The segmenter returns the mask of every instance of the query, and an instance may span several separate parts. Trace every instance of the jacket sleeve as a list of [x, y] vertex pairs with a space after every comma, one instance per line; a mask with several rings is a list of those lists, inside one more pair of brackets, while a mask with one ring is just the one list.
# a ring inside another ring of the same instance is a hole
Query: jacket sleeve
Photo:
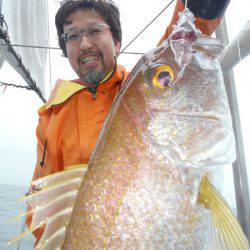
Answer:
[[[188, 7], [190, 11], [192, 11], [195, 16], [196, 20], [195, 23], [198, 28], [205, 34], [210, 35], [214, 32], [215, 28], [220, 24], [221, 19], [222, 19], [230, 0], [187, 0], [187, 8]], [[158, 45], [160, 45], [172, 32], [172, 28], [177, 22], [179, 18], [178, 13], [184, 10], [185, 6], [185, 2], [186, 0], [177, 0], [176, 6], [173, 15], [172, 19], [165, 32]]]
[[[43, 161], [44, 159], [44, 164], [46, 164], [46, 159], [48, 154], [46, 144], [46, 137], [47, 119], [41, 119], [40, 117], [36, 131], [37, 141], [37, 161], [32, 180], [36, 180], [40, 178], [45, 175], [46, 175], [45, 170], [47, 166], [43, 165]], [[35, 244], [38, 242], [42, 235], [44, 230], [44, 226], [34, 231], [33, 233], [37, 240]], [[32, 214], [28, 214], [26, 218], [26, 224], [28, 228], [30, 228], [32, 221]], [[35, 186], [31, 185], [30, 188], [29, 193], [38, 191]], [[32, 207], [28, 206], [28, 211], [30, 211]]]

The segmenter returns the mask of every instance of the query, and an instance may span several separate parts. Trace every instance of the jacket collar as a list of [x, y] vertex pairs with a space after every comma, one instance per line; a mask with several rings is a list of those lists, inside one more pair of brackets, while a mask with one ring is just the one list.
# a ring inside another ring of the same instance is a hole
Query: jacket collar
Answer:
[[[76, 93], [87, 88], [84, 84], [80, 79], [70, 81], [58, 79], [52, 92], [47, 103], [44, 104], [37, 112], [41, 112], [48, 109], [53, 106], [58, 105], [63, 103]], [[117, 82], [121, 82], [125, 79], [128, 74], [123, 66], [119, 65], [117, 65], [117, 67], [114, 73], [105, 81], [101, 83], [98, 87], [98, 91], [102, 91], [102, 90], [110, 88], [117, 84]]]

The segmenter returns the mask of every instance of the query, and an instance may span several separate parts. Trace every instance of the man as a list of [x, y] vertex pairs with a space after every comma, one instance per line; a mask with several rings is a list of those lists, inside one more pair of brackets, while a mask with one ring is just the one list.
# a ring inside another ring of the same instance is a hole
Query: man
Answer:
[[[59, 40], [59, 44], [64, 54], [69, 60], [72, 67], [80, 78], [72, 81], [58, 81], [55, 88], [52, 93], [49, 100], [39, 111], [39, 123], [37, 129], [38, 146], [37, 149], [37, 163], [34, 174], [33, 180], [62, 170], [67, 167], [79, 164], [87, 164], [98, 137], [103, 124], [115, 97], [128, 75], [124, 67], [116, 64], [116, 58], [121, 46], [122, 35], [119, 17], [119, 11], [112, 1], [78, 0], [63, 1], [56, 15], [56, 24]], [[188, 6], [194, 13], [197, 18], [196, 25], [205, 33], [210, 35], [219, 23], [228, 3], [227, 0], [215, 1], [211, 6], [211, 1], [188, 0]], [[164, 41], [172, 31], [172, 25], [176, 23], [178, 19], [178, 13], [184, 9], [185, 5], [184, 1], [178, 0], [171, 23], [167, 28], [160, 42]], [[34, 233], [38, 240], [41, 236], [43, 231], [39, 230]], [[27, 218], [27, 224], [30, 225], [31, 217]], [[32, 186], [30, 192], [34, 191]]]

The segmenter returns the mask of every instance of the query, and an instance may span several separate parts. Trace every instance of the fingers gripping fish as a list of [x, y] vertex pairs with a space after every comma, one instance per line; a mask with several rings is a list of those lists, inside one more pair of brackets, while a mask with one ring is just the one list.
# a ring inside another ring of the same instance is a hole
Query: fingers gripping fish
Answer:
[[[215, 58], [223, 49], [218, 41], [202, 35], [194, 26], [192, 14], [188, 10], [180, 14], [180, 19], [169, 39], [159, 47], [144, 55], [136, 65], [116, 99], [107, 118], [88, 166], [78, 166], [39, 180], [34, 183], [43, 190], [25, 198], [32, 208], [33, 218], [31, 231], [46, 224], [44, 234], [35, 248], [40, 249], [188, 249], [204, 249], [209, 245], [211, 232], [217, 240], [215, 249], [238, 249], [229, 247], [239, 246], [243, 249], [248, 249], [248, 243], [239, 226], [222, 199], [210, 182], [217, 167], [232, 163], [235, 159], [234, 139], [229, 108], [219, 64]], [[235, 228], [230, 233], [224, 231], [228, 227]], [[231, 215], [225, 219], [225, 210]]]

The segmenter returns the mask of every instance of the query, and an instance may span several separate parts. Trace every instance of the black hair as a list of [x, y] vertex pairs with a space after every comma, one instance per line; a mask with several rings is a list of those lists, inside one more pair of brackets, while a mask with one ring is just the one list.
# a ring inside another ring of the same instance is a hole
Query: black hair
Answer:
[[67, 16], [79, 10], [86, 9], [93, 9], [103, 17], [106, 23], [110, 26], [110, 30], [112, 34], [115, 43], [119, 42], [121, 45], [122, 35], [120, 20], [120, 15], [118, 7], [110, 0], [65, 0], [61, 2], [61, 5], [57, 12], [55, 19], [55, 23], [56, 25], [59, 45], [62, 50], [65, 57], [67, 57], [65, 42], [61, 37], [63, 33], [63, 26], [68, 23], [66, 21]]

